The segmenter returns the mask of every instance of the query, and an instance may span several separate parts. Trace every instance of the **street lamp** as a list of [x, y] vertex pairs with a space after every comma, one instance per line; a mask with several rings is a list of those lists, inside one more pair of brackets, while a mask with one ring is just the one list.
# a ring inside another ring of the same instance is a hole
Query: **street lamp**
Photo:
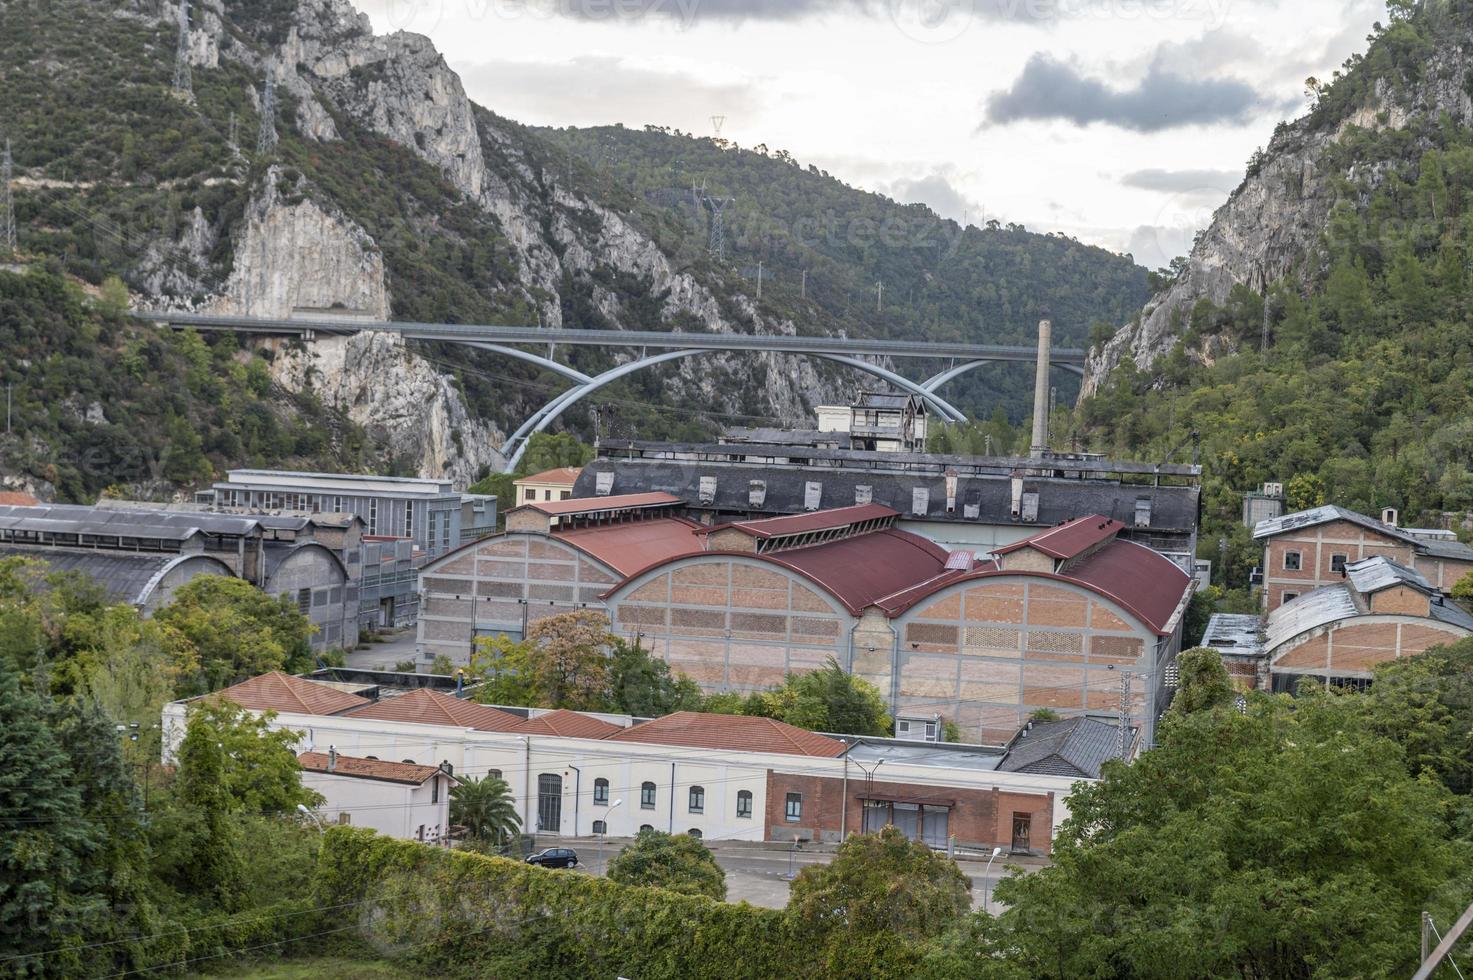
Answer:
[[320, 833], [325, 833], [325, 827], [317, 814], [312, 810], [308, 808], [305, 804], [299, 803], [296, 808], [305, 816], [310, 818], [318, 825]]
[[990, 911], [989, 901], [990, 869], [994, 860], [1003, 854], [1003, 849], [1000, 845], [993, 849], [988, 861], [984, 873], [984, 911]]

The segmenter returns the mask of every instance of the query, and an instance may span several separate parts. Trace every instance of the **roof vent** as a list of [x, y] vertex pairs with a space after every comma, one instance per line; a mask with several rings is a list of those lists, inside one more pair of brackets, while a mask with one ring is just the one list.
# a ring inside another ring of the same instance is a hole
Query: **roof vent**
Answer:
[[1152, 506], [1150, 498], [1137, 498], [1135, 505], [1135, 515], [1134, 522], [1136, 527], [1147, 527], [1151, 526]]
[[710, 505], [715, 501], [717, 486], [717, 479], [713, 476], [702, 476], [699, 480], [699, 486], [698, 495], [699, 503], [703, 505]]
[[613, 488], [614, 480], [614, 473], [610, 471], [596, 473], [595, 484], [595, 492], [596, 496], [609, 496]]
[[963, 515], [965, 519], [974, 520], [980, 518], [980, 504], [963, 504]]
[[1392, 527], [1397, 527], [1399, 522], [1399, 511], [1395, 508], [1385, 508], [1382, 512], [1381, 519], [1382, 523]]
[[805, 483], [804, 505], [806, 510], [811, 511], [817, 510], [821, 507], [822, 486], [821, 482], [811, 481]]
[[917, 516], [926, 516], [929, 508], [929, 489], [922, 487], [915, 487], [912, 492], [912, 513]]
[[765, 503], [766, 489], [766, 482], [762, 480], [751, 480], [749, 483], [749, 506], [756, 508], [762, 507]]
[[856, 485], [855, 489], [854, 500], [856, 505], [861, 505], [870, 504], [873, 499], [873, 488], [869, 485]]
[[1037, 522], [1039, 512], [1039, 491], [1027, 491], [1022, 494], [1021, 505], [1021, 519], [1026, 522]]

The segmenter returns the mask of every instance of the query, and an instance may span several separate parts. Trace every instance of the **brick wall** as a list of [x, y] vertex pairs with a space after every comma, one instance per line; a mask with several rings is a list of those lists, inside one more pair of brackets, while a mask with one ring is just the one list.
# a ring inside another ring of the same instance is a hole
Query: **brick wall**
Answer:
[[[1006, 792], [996, 789], [961, 788], [874, 780], [867, 792], [862, 771], [851, 772], [846, 796], [843, 780], [768, 771], [764, 836], [770, 841], [814, 840], [839, 841], [842, 827], [849, 834], [862, 832], [864, 798], [949, 806], [948, 833], [956, 838], [958, 846], [977, 848], [1011, 847], [1015, 814], [1027, 814], [1031, 825], [1031, 850], [1046, 854], [1050, 851], [1053, 820], [1053, 795]], [[801, 818], [792, 822], [785, 818], [787, 794], [802, 794]]]

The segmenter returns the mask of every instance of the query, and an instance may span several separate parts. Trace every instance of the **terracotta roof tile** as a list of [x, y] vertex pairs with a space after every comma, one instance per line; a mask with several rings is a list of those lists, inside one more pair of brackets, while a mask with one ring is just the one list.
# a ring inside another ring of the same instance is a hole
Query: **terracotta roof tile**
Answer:
[[560, 709], [530, 718], [511, 730], [517, 734], [535, 734], [577, 738], [602, 739], [624, 730], [621, 727], [588, 715], [565, 709]]
[[507, 731], [523, 723], [525, 719], [515, 714], [427, 689], [419, 689], [409, 693], [383, 699], [351, 712], [352, 716], [388, 721], [451, 726], [484, 731]]
[[734, 528], [758, 538], [768, 538], [843, 527], [858, 523], [898, 517], [898, 512], [886, 506], [874, 503], [816, 511], [809, 513], [746, 521], [737, 521], [711, 528], [711, 531], [726, 528]]
[[569, 543], [626, 576], [652, 565], [677, 556], [702, 551], [701, 542], [694, 532], [698, 526], [693, 522], [677, 518], [656, 518], [565, 530], [555, 530], [552, 535], [555, 539]]
[[0, 491], [0, 505], [17, 506], [35, 506], [40, 504], [40, 500], [31, 494], [14, 491]]
[[839, 757], [847, 748], [843, 742], [769, 718], [682, 711], [636, 725], [609, 736], [609, 740], [818, 757]]
[[931, 541], [909, 532], [890, 529], [803, 548], [777, 552], [764, 557], [778, 564], [795, 569], [824, 587], [855, 613], [885, 597], [933, 579], [944, 573], [948, 552]]
[[577, 479], [581, 472], [582, 467], [560, 467], [517, 478], [514, 482], [519, 483], [555, 483], [572, 485]]
[[[370, 779], [415, 785], [420, 785], [440, 771], [439, 767], [345, 756], [338, 754], [331, 775]], [[329, 754], [320, 752], [304, 752], [297, 757], [304, 771], [329, 774]]]
[[227, 699], [248, 709], [259, 711], [274, 710], [280, 712], [303, 714], [335, 715], [372, 703], [367, 699], [325, 684], [292, 676], [279, 671], [273, 671], [241, 682], [208, 695], [209, 700]]

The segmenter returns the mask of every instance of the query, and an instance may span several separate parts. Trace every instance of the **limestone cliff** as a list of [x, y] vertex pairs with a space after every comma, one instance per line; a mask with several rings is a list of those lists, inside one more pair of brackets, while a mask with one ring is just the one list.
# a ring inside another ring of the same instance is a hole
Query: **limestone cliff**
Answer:
[[[1187, 329], [1192, 309], [1202, 298], [1221, 304], [1236, 283], [1260, 292], [1281, 279], [1310, 289], [1323, 267], [1322, 246], [1332, 208], [1342, 202], [1357, 208], [1380, 186], [1387, 170], [1386, 161], [1359, 149], [1369, 141], [1393, 146], [1399, 160], [1412, 160], [1437, 143], [1436, 126], [1446, 123], [1465, 127], [1473, 122], [1473, 100], [1468, 83], [1473, 62], [1464, 31], [1442, 20], [1450, 16], [1444, 6], [1429, 2], [1419, 14], [1422, 31], [1435, 40], [1430, 52], [1382, 57], [1395, 38], [1378, 40], [1365, 59], [1357, 59], [1338, 90], [1326, 93], [1324, 103], [1294, 122], [1280, 125], [1264, 152], [1250, 166], [1248, 175], [1197, 238], [1184, 271], [1090, 359], [1081, 398], [1094, 392], [1116, 365], [1129, 358], [1145, 369], [1158, 357], [1169, 353]], [[1400, 140], [1366, 141], [1367, 133], [1392, 131]]]

